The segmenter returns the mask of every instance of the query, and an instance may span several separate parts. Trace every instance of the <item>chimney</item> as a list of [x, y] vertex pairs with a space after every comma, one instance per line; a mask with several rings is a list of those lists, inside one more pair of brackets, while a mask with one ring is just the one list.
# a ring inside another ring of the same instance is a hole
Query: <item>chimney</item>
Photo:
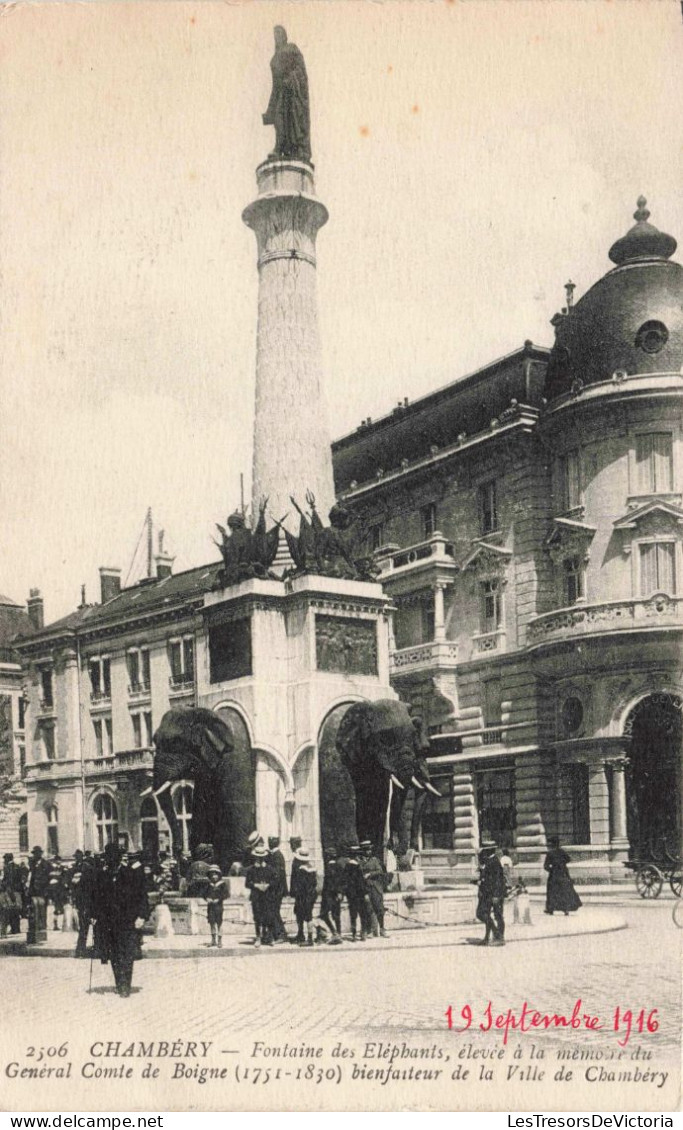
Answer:
[[43, 630], [44, 625], [44, 603], [39, 589], [32, 587], [27, 604], [27, 610], [30, 621], [33, 627], [37, 631]]
[[101, 603], [105, 604], [119, 594], [121, 590], [121, 571], [119, 568], [107, 567], [99, 567], [100, 576], [101, 596]]
[[174, 559], [174, 557], [164, 553], [159, 553], [154, 558], [156, 566], [156, 575], [157, 579], [162, 579], [171, 576]]

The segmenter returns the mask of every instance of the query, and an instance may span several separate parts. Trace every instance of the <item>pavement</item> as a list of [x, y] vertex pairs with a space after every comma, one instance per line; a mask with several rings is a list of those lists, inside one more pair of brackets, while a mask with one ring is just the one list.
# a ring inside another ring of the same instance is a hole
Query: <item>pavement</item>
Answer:
[[[372, 950], [419, 949], [482, 944], [483, 926], [476, 921], [455, 926], [429, 926], [401, 929], [392, 933], [388, 919], [388, 938], [369, 938], [363, 943], [352, 943], [347, 935], [341, 946], [317, 945], [308, 948], [291, 944], [254, 948], [254, 938], [225, 934], [221, 949], [211, 947], [209, 935], [179, 935], [163, 938], [146, 935], [144, 939], [144, 956], [156, 959], [179, 958], [261, 957], [267, 951], [279, 957], [291, 956], [304, 948], [314, 953], [346, 951], [357, 955]], [[579, 912], [569, 915], [546, 915], [538, 904], [532, 908], [532, 925], [506, 924], [506, 944], [513, 945], [549, 938], [604, 933], [626, 929], [626, 921], [622, 912], [601, 906], [583, 906]], [[0, 956], [66, 958], [74, 955], [76, 936], [74, 931], [48, 931], [47, 943], [28, 946], [23, 935], [10, 936], [0, 940]]]
[[[673, 899], [615, 907], [586, 905], [569, 919], [540, 916], [532, 928], [509, 926], [510, 944], [500, 948], [478, 946], [482, 926], [400, 931], [384, 940], [315, 949], [235, 947], [254, 961], [225, 961], [200, 938], [176, 942], [183, 960], [155, 961], [149, 939], [149, 958], [135, 965], [132, 997], [124, 1000], [115, 994], [111, 969], [99, 962], [50, 960], [45, 949], [29, 960], [6, 951], [3, 960], [3, 1019], [0, 1049], [4, 1109], [173, 1110], [387, 1109], [388, 1089], [353, 1071], [386, 1066], [388, 1049], [403, 1070], [405, 1049], [417, 1049], [446, 1068], [438, 1082], [391, 1082], [392, 1102], [398, 1109], [673, 1110], [679, 1105], [682, 931], [672, 921]], [[580, 997], [581, 1009], [601, 1019], [600, 1031], [541, 1030], [510, 1038], [502, 1064], [481, 1058], [504, 1051], [501, 1034], [479, 1030], [489, 1004], [498, 1014], [512, 1008], [518, 1016], [524, 1002], [543, 1013], [570, 1012]], [[211, 1046], [204, 1061], [192, 1061], [183, 1050], [184, 1068], [169, 1058], [148, 1061], [161, 1075], [140, 1081], [144, 1091], [119, 1078], [94, 1077], [93, 1071], [132, 1063], [137, 1080], [147, 1059], [117, 1059], [129, 1041], [205, 1041]], [[667, 1075], [625, 1086], [585, 1082], [603, 1067], [611, 1069], [626, 1032], [615, 1032], [612, 1020], [616, 1008], [657, 1013], [656, 1029], [629, 1037], [621, 1064]], [[27, 1068], [62, 1040], [73, 1074], [66, 1080], [7, 1078], [4, 1066], [12, 1060]], [[318, 1080], [308, 1060], [272, 1060], [275, 1054], [298, 1056], [301, 1043], [320, 1049], [324, 1068], [343, 1072], [343, 1086]], [[515, 1092], [506, 1077], [521, 1044], [527, 1081]], [[229, 1070], [224, 1080], [203, 1081], [190, 1075], [197, 1062]], [[239, 1075], [237, 1070], [283, 1065], [283, 1079]], [[553, 1077], [562, 1061], [575, 1073], [572, 1083], [555, 1083]], [[472, 1009], [473, 1023], [466, 1032], [456, 1026], [466, 1006]], [[558, 1057], [585, 1052], [599, 1060], [566, 1063]], [[544, 1083], [536, 1082], [532, 1071], [539, 1065], [547, 1071]], [[72, 953], [73, 935], [64, 935], [62, 954]], [[471, 1068], [470, 1079], [454, 1078], [459, 1065]], [[454, 1030], [449, 1032], [444, 1014], [453, 1008]], [[106, 1060], [99, 1041], [114, 1041]]]

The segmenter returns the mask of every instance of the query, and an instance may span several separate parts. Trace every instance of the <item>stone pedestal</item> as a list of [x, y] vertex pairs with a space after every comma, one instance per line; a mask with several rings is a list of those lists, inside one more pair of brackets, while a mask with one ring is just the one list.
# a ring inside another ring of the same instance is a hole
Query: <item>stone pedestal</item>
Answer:
[[[289, 837], [301, 836], [319, 868], [322, 864], [320, 838], [318, 746], [323, 725], [334, 709], [361, 699], [396, 698], [389, 683], [388, 632], [389, 601], [379, 584], [302, 574], [288, 581], [250, 580], [204, 597], [204, 612], [209, 640], [209, 653], [198, 669], [198, 704], [213, 710], [236, 709], [246, 724], [255, 758], [257, 826], [264, 836], [279, 835], [284, 856], [289, 860]], [[235, 624], [235, 638], [242, 640], [243, 654], [233, 657], [235, 678], [218, 679], [211, 658], [211, 636], [216, 628], [224, 635], [231, 624]]]
[[257, 168], [258, 198], [243, 211], [243, 220], [255, 232], [258, 248], [259, 290], [256, 365], [256, 401], [253, 460], [252, 513], [257, 515], [260, 499], [269, 498], [268, 511], [279, 520], [288, 514], [285, 523], [292, 532], [298, 531], [299, 517], [289, 499], [292, 494], [304, 509], [307, 490], [313, 493], [318, 511], [324, 522], [335, 500], [330, 441], [322, 388], [322, 370], [316, 294], [316, 235], [329, 216], [325, 207], [316, 197], [312, 166], [298, 161], [268, 160]]

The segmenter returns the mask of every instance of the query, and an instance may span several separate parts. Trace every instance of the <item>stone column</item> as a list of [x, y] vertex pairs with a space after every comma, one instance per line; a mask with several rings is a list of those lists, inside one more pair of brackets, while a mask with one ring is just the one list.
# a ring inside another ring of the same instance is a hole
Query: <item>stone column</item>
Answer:
[[77, 777], [75, 777], [75, 790], [77, 794], [75, 805], [75, 846], [83, 851], [85, 840], [85, 813], [86, 803], [82, 770], [83, 752], [81, 737], [80, 697], [78, 661], [76, 651], [70, 649], [64, 652], [64, 675], [66, 706], [66, 731], [67, 747], [66, 756], [78, 763]]
[[456, 866], [462, 863], [467, 874], [474, 874], [478, 845], [478, 822], [473, 774], [469, 763], [461, 763], [454, 767], [453, 778], [453, 817], [454, 821], [453, 844], [456, 857]]
[[446, 586], [444, 582], [436, 582], [433, 587], [434, 601], [434, 641], [443, 641], [446, 635], [445, 620], [444, 593]]
[[325, 525], [334, 497], [330, 439], [323, 399], [321, 350], [317, 316], [315, 247], [317, 232], [329, 217], [325, 206], [316, 198], [312, 166], [300, 161], [268, 160], [257, 168], [258, 197], [243, 211], [243, 220], [257, 234], [259, 281], [252, 503], [252, 514], [257, 516], [260, 499], [268, 497], [268, 512], [278, 520], [288, 513], [286, 525], [293, 533], [299, 530], [299, 517], [290, 500], [291, 494], [304, 509], [307, 490], [315, 496], [316, 507]]
[[611, 772], [610, 805], [610, 841], [613, 849], [628, 850], [627, 814], [625, 772], [627, 761], [624, 757], [609, 761]]
[[519, 756], [516, 761], [515, 774], [517, 826], [516, 843], [521, 865], [531, 865], [531, 870], [527, 874], [536, 874], [536, 864], [541, 864], [546, 848], [546, 831], [544, 817], [545, 782], [544, 759], [540, 750]]
[[606, 764], [603, 760], [589, 763], [589, 802], [591, 845], [600, 846], [609, 844], [609, 808], [608, 789], [606, 773]]

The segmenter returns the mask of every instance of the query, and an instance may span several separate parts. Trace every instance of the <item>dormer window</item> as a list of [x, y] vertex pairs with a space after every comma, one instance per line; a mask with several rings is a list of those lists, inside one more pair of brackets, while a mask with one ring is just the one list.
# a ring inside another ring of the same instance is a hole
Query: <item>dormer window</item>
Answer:
[[673, 455], [672, 432], [652, 432], [636, 435], [636, 490], [638, 494], [666, 493], [673, 491]]

